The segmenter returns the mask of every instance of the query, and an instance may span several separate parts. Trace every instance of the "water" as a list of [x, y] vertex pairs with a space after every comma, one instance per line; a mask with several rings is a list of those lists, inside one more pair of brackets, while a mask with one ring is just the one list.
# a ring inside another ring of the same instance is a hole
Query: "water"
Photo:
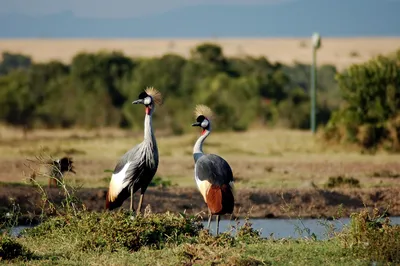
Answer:
[[[249, 219], [254, 229], [259, 230], [261, 229], [261, 237], [270, 237], [272, 233], [274, 238], [294, 238], [313, 237], [313, 234], [318, 239], [325, 239], [329, 237], [329, 233], [334, 232], [340, 232], [343, 228], [346, 225], [350, 222], [350, 218], [342, 218], [337, 220], [331, 221], [320, 219]], [[222, 232], [230, 230], [231, 226], [236, 226], [237, 222], [240, 222], [239, 226], [244, 225], [244, 219], [235, 221], [223, 220], [220, 221], [220, 226], [219, 231]], [[395, 217], [390, 217], [391, 225], [400, 224], [400, 215]], [[214, 233], [217, 225], [213, 219], [210, 228], [213, 234]], [[207, 222], [203, 222], [204, 226], [207, 227]]]
[[[344, 218], [333, 221], [329, 221], [321, 219], [249, 219], [254, 229], [259, 230], [261, 229], [261, 237], [270, 237], [272, 233], [274, 238], [292, 238], [313, 237], [312, 234], [318, 239], [325, 239], [330, 236], [326, 233], [330, 231], [330, 228], [335, 229], [332, 231], [338, 232], [342, 230], [344, 226], [348, 224], [350, 220], [349, 218]], [[239, 226], [244, 225], [244, 219], [234, 221], [224, 220], [220, 220], [220, 232], [228, 231], [239, 222]], [[18, 236], [24, 228], [29, 228], [29, 226], [19, 226], [12, 228], [11, 233], [14, 236]], [[400, 224], [400, 216], [390, 217], [391, 224]], [[215, 233], [215, 219], [211, 223], [211, 229], [212, 233]], [[203, 223], [206, 228], [207, 225], [207, 221]]]

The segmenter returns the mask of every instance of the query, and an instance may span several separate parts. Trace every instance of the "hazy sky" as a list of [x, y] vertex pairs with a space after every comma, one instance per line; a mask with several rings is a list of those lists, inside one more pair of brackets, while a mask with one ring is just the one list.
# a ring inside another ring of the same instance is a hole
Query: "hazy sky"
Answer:
[[110, 17], [134, 17], [163, 12], [173, 9], [183, 7], [189, 5], [214, 4], [234, 5], [241, 4], [247, 5], [254, 4], [281, 4], [294, 1], [307, 1], [305, 0], [140, 0], [55, 0], [0, 0], [0, 13], [19, 13], [31, 15], [37, 15], [50, 14], [65, 11], [72, 11], [76, 16], [85, 17], [99, 17], [103, 18]]

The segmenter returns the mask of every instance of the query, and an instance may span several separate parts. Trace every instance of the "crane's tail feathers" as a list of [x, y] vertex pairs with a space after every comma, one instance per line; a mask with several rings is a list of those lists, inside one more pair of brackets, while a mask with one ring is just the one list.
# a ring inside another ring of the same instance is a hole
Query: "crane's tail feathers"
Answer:
[[196, 105], [194, 112], [195, 118], [196, 118], [201, 115], [205, 116], [208, 120], [212, 120], [214, 118], [214, 114], [212, 110], [207, 106], [206, 105], [198, 104], [200, 105]]
[[158, 90], [153, 87], [149, 87], [147, 88], [146, 88], [145, 92], [152, 97], [154, 102], [158, 105], [162, 105], [163, 101], [162, 95]]
[[206, 198], [207, 198], [207, 204], [212, 214], [219, 215], [226, 214], [230, 214], [233, 212], [234, 206], [234, 198], [231, 187], [228, 185], [224, 184], [220, 186], [216, 185], [212, 185], [208, 191]]

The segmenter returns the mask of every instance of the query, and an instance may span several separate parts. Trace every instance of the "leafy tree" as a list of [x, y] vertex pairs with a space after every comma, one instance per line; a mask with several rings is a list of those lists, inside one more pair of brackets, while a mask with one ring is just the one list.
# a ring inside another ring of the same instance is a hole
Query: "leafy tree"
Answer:
[[375, 148], [380, 144], [391, 150], [399, 150], [400, 126], [399, 119], [400, 115], [399, 111], [400, 105], [400, 58], [395, 59], [387, 57], [381, 56], [362, 64], [352, 66], [337, 76], [338, 83], [344, 100], [346, 104], [334, 114], [328, 125], [325, 136], [329, 139], [335, 139], [341, 141], [353, 141], [366, 148]]
[[12, 70], [19, 69], [26, 69], [30, 67], [32, 63], [32, 61], [30, 57], [25, 55], [20, 54], [16, 54], [7, 52], [3, 52], [2, 55], [2, 61], [0, 64], [0, 76], [5, 75], [12, 71]]
[[37, 105], [37, 95], [31, 93], [29, 83], [29, 76], [27, 72], [22, 70], [18, 70], [10, 73], [6, 76], [0, 78], [0, 104], [2, 107], [0, 113], [1, 118], [8, 123], [22, 127], [25, 137], [26, 137], [28, 130], [32, 128], [35, 114], [34, 112]]

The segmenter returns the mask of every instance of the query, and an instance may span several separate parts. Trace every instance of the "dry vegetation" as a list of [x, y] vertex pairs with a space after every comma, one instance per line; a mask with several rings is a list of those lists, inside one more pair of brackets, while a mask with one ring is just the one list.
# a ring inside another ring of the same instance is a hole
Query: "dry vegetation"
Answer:
[[[339, 176], [359, 178], [361, 187], [377, 187], [398, 185], [400, 170], [400, 155], [381, 153], [374, 156], [360, 153], [360, 151], [349, 147], [339, 147], [327, 146], [320, 142], [307, 131], [295, 131], [279, 129], [254, 129], [244, 133], [221, 133], [213, 132], [206, 142], [204, 152], [220, 154], [229, 161], [232, 166], [237, 182], [237, 188], [310, 188], [314, 186], [323, 186], [329, 178]], [[67, 178], [86, 187], [107, 187], [110, 174], [103, 170], [112, 169], [118, 158], [125, 152], [142, 139], [142, 133], [108, 129], [88, 131], [80, 130], [56, 131], [33, 131], [25, 141], [15, 130], [3, 127], [0, 133], [2, 137], [0, 144], [0, 181], [7, 182], [20, 182], [29, 174], [29, 168], [25, 167], [26, 159], [31, 159], [40, 154], [54, 156], [72, 155], [76, 165], [76, 175], [68, 174]], [[159, 169], [157, 175], [181, 187], [193, 187], [193, 170], [192, 147], [199, 133], [195, 129], [193, 134], [181, 136], [164, 136], [156, 131], [161, 156]], [[48, 180], [37, 180], [44, 183]]]
[[[223, 133], [213, 132], [207, 140], [204, 148], [205, 152], [219, 154], [228, 160], [232, 166], [236, 181], [236, 202], [234, 216], [243, 217], [250, 213], [250, 217], [256, 218], [271, 217], [327, 217], [336, 215], [337, 209], [341, 204], [343, 210], [342, 215], [346, 216], [367, 206], [387, 209], [393, 215], [400, 215], [400, 193], [399, 178], [400, 174], [399, 155], [380, 153], [375, 155], [361, 154], [359, 150], [349, 147], [326, 146], [309, 132], [279, 129], [253, 129], [243, 133]], [[112, 170], [120, 156], [143, 138], [142, 133], [110, 129], [86, 131], [82, 130], [50, 131], [34, 131], [24, 140], [17, 130], [3, 127], [0, 131], [2, 138], [0, 142], [0, 199], [3, 203], [0, 212], [9, 212], [15, 202], [24, 214], [20, 222], [25, 223], [26, 217], [35, 217], [40, 214], [41, 196], [31, 184], [23, 185], [31, 173], [33, 168], [42, 168], [33, 163], [28, 163], [27, 159], [33, 159], [38, 155], [57, 157], [67, 155], [73, 156], [76, 174], [67, 173], [65, 180], [68, 184], [78, 188], [77, 197], [81, 199], [89, 210], [104, 210], [104, 199], [111, 175], [107, 170]], [[156, 179], [165, 183], [167, 187], [150, 187], [145, 198], [145, 205], [150, 204], [154, 211], [158, 213], [166, 211], [196, 213], [208, 210], [196, 188], [193, 178], [192, 147], [199, 133], [195, 129], [193, 133], [181, 136], [167, 136], [156, 130], [158, 144], [161, 157]], [[61, 203], [59, 188], [51, 188], [46, 192], [56, 203]], [[35, 180], [40, 184], [47, 186], [48, 177], [38, 176]], [[130, 201], [126, 201], [122, 207], [127, 208]]]
[[[6, 39], [0, 40], [0, 50], [27, 54], [31, 56], [34, 60], [39, 62], [57, 59], [68, 63], [77, 52], [82, 51], [92, 52], [102, 50], [118, 50], [122, 51], [127, 55], [137, 57], [144, 57], [160, 55], [170, 52], [181, 54], [187, 56], [192, 48], [205, 41], [209, 41], [217, 43], [222, 46], [225, 54], [229, 56], [241, 56], [245, 55], [258, 56], [265, 56], [272, 61], [278, 61], [284, 64], [291, 64], [295, 61], [305, 63], [310, 63], [311, 58], [309, 38], [254, 39], [241, 39]], [[319, 52], [318, 61], [321, 64], [331, 64], [336, 66], [340, 71], [351, 64], [363, 62], [379, 54], [386, 54], [396, 51], [400, 46], [400, 38], [387, 38], [324, 38], [322, 41], [322, 48]]]

